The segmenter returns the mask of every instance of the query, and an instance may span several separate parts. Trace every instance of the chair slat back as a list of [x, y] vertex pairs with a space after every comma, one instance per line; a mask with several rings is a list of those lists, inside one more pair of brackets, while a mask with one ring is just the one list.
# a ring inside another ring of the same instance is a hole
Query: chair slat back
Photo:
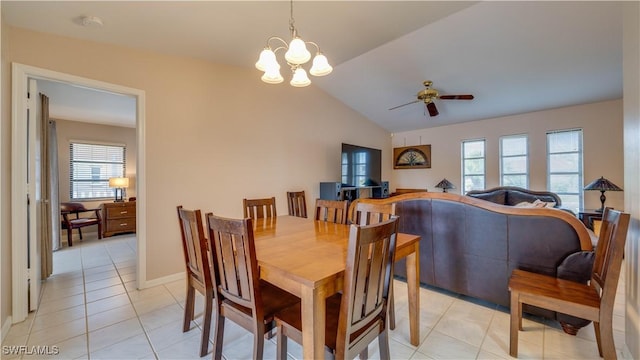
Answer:
[[224, 298], [237, 304], [249, 308], [255, 315], [257, 308], [262, 308], [261, 299], [256, 294], [259, 278], [252, 223], [251, 218], [241, 219], [229, 219], [207, 214], [207, 223], [212, 251], [215, 255], [214, 259], [218, 273], [218, 291]]
[[275, 196], [270, 198], [258, 199], [243, 199], [244, 215], [245, 218], [257, 219], [258, 218], [268, 218], [277, 216], [276, 209]]
[[189, 210], [185, 209], [181, 206], [177, 206], [177, 210], [181, 234], [182, 242], [187, 274], [204, 286], [213, 284], [211, 274], [207, 240], [204, 233], [201, 214], [200, 210]]
[[320, 199], [316, 199], [315, 210], [315, 220], [330, 222], [341, 224], [347, 224], [348, 206], [348, 200], [341, 201], [327, 200]]
[[353, 211], [353, 217], [352, 222], [359, 225], [370, 225], [389, 220], [395, 213], [395, 203], [385, 204], [379, 204], [363, 203], [357, 202]]
[[287, 192], [287, 196], [288, 206], [289, 215], [293, 216], [307, 218], [307, 211], [306, 202], [305, 191], [299, 191], [297, 192]]
[[398, 223], [398, 217], [393, 216], [388, 220], [366, 226], [352, 225], [350, 231], [345, 277], [344, 291], [341, 306], [336, 347], [348, 348], [352, 334], [360, 330], [367, 325], [382, 327], [386, 326], [386, 313], [396, 242]]
[[[592, 273], [591, 284], [597, 287], [601, 292], [601, 296], [602, 308], [611, 308], [612, 310], [618, 283], [626, 239], [630, 218], [629, 214], [607, 208], [605, 208], [603, 214], [598, 241], [595, 251], [595, 256]], [[611, 306], [605, 307], [606, 303]]]

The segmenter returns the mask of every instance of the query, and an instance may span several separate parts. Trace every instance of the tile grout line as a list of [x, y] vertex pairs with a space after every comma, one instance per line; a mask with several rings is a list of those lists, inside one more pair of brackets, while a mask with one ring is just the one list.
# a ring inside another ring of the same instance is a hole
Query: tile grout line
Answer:
[[[129, 290], [125, 285], [124, 281], [108, 247], [105, 245], [105, 249], [117, 273], [121, 283], [123, 287], [135, 314], [138, 322], [149, 345], [155, 359], [159, 359], [158, 354], [151, 340], [149, 335], [142, 322], [139, 314], [129, 294]], [[137, 278], [136, 280], [136, 288], [137, 286]], [[128, 242], [126, 247], [129, 247]], [[138, 266], [136, 263], [136, 267]]]

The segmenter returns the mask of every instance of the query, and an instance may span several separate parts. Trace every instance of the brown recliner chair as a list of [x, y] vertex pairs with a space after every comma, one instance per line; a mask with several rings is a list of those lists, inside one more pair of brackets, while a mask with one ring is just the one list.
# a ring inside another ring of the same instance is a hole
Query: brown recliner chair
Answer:
[[[62, 229], [67, 229], [68, 245], [72, 246], [72, 229], [78, 229], [80, 236], [81, 241], [82, 239], [82, 235], [81, 228], [87, 226], [98, 225], [98, 238], [102, 239], [102, 222], [99, 208], [91, 209], [86, 209], [82, 203], [74, 202], [63, 202], [61, 205], [61, 215], [63, 216], [62, 225]], [[80, 217], [79, 215], [86, 212], [95, 212], [95, 217]], [[75, 214], [75, 218], [72, 217], [73, 214]]]

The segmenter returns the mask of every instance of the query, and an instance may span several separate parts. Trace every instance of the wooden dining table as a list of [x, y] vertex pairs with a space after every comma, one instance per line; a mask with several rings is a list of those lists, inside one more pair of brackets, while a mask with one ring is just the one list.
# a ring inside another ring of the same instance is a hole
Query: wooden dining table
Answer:
[[[301, 298], [302, 318], [303, 355], [305, 359], [324, 359], [326, 298], [334, 294], [342, 289], [345, 269], [350, 225], [338, 224], [291, 216], [280, 216], [254, 220], [254, 235], [261, 278]], [[410, 343], [415, 346], [419, 346], [419, 248], [420, 236], [400, 233], [397, 238], [395, 260], [406, 258], [406, 264], [410, 334]]]

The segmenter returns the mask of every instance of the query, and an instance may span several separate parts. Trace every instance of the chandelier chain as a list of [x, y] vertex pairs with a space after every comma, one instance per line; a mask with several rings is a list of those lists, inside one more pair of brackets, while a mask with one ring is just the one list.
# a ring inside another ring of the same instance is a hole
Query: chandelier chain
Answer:
[[298, 34], [296, 34], [295, 24], [295, 20], [293, 14], [293, 0], [291, 0], [290, 3], [290, 11], [289, 28], [292, 35], [292, 37], [294, 37]]

